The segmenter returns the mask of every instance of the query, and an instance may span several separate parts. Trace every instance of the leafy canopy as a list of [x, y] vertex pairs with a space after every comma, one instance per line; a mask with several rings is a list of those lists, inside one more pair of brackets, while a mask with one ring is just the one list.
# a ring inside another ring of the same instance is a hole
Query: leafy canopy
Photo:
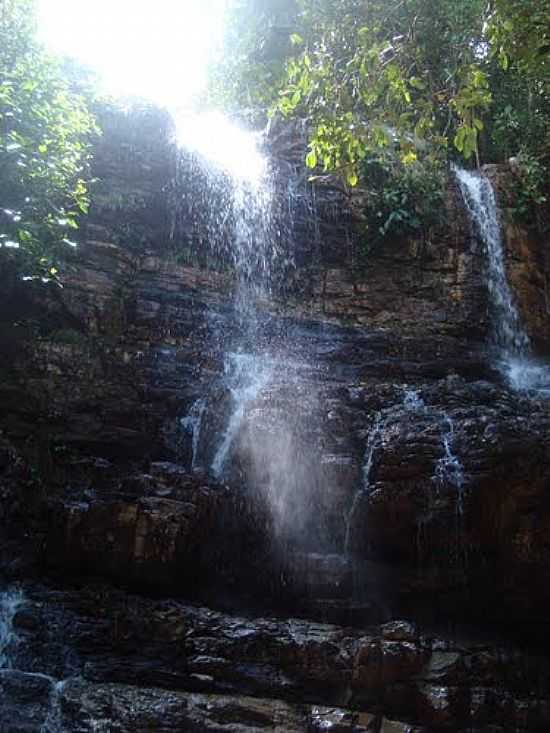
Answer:
[[510, 64], [517, 63], [523, 73], [544, 81], [550, 84], [550, 3], [545, 0], [492, 0], [490, 21], [488, 31], [490, 40], [503, 68], [508, 68]]
[[70, 81], [65, 78], [60, 62], [47, 55], [34, 38], [34, 9], [32, 0], [2, 0], [0, 7], [0, 246], [5, 253], [8, 249], [17, 262], [18, 269], [25, 275], [55, 278], [63, 252], [72, 244], [72, 236], [78, 225], [78, 217], [88, 209], [87, 179], [90, 139], [97, 129], [84, 97], [72, 89]]
[[[445, 161], [450, 154], [479, 162], [485, 149], [496, 148], [491, 136], [495, 117], [503, 111], [506, 85], [517, 78], [514, 111], [526, 106], [526, 100], [545, 96], [543, 78], [548, 70], [549, 2], [538, 0], [354, 0], [282, 0], [270, 3], [265, 0], [235, 1], [225, 57], [233, 60], [217, 76], [215, 88], [224, 90], [226, 105], [260, 104], [284, 115], [307, 118], [311, 129], [307, 166], [339, 172], [353, 187], [363, 175], [366, 161], [390, 151], [405, 165], [413, 165], [420, 159]], [[502, 124], [499, 131], [504, 145], [511, 145]]]

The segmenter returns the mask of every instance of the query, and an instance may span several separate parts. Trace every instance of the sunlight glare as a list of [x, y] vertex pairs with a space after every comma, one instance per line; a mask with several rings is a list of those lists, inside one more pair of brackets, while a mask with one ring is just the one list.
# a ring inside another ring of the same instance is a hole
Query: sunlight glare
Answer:
[[96, 0], [86, 3], [69, 0], [37, 0], [40, 38], [53, 52], [76, 59], [81, 64], [97, 72], [106, 92], [118, 97], [138, 97], [171, 108], [188, 105], [204, 88], [209, 60], [221, 41], [226, 0], [157, 0], [153, 2], [130, 0]]
[[219, 112], [213, 111], [199, 115], [180, 115], [176, 118], [177, 138], [180, 146], [195, 151], [211, 163], [226, 171], [231, 176], [254, 183], [259, 183], [266, 174], [267, 162], [259, 148], [257, 135], [241, 128]]

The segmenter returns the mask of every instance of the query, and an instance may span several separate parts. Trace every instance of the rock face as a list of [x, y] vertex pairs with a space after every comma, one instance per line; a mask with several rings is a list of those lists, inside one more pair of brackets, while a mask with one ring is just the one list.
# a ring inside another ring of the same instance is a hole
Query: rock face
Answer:
[[[526, 330], [539, 351], [548, 354], [548, 342], [550, 334], [549, 319], [548, 279], [549, 264], [546, 243], [548, 237], [535, 227], [528, 231], [514, 219], [514, 208], [517, 203], [515, 191], [517, 179], [522, 173], [514, 167], [487, 165], [484, 170], [496, 189], [502, 211], [503, 232], [507, 263], [507, 273], [513, 289]], [[548, 212], [541, 212], [541, 218], [547, 217]]]
[[361, 631], [294, 619], [283, 620], [231, 616], [173, 601], [151, 601], [96, 586], [73, 591], [55, 591], [29, 587], [13, 621], [20, 640], [12, 656], [19, 669], [0, 672], [0, 688], [6, 708], [15, 711], [10, 731], [33, 730], [37, 722], [56, 718], [60, 730], [148, 730], [149, 725], [161, 730], [333, 730], [352, 731], [421, 730], [419, 726], [395, 722], [404, 719], [420, 722], [423, 730], [545, 730], [549, 720], [550, 666], [489, 643], [471, 644], [421, 635], [411, 623], [399, 621]]
[[111, 495], [104, 491], [97, 495], [89, 489], [85, 494], [85, 499], [71, 500], [70, 492], [51, 504], [51, 517], [48, 524], [47, 551], [52, 564], [92, 574], [99, 568], [103, 574], [123, 582], [139, 584], [141, 588], [170, 586], [177, 592], [196, 576], [201, 545], [207, 544], [216, 522], [222, 491], [204, 485], [200, 480], [185, 473], [183, 467], [168, 463], [152, 463], [149, 473], [123, 477]]
[[[189, 180], [187, 162], [176, 159], [167, 120], [144, 111], [135, 121], [110, 119], [95, 162], [100, 180], [83, 240], [62, 288], [18, 283], [5, 262], [0, 335], [0, 559], [2, 575], [24, 583], [26, 598], [14, 617], [11, 637], [0, 608], [0, 651], [9, 638], [11, 668], [0, 670], [0, 729], [8, 731], [282, 730], [287, 731], [547, 731], [550, 717], [550, 667], [524, 650], [529, 636], [544, 644], [550, 607], [549, 408], [545, 397], [510, 392], [486, 344], [489, 320], [483, 253], [451, 182], [447, 202], [447, 227], [417, 241], [392, 241], [362, 264], [353, 227], [359, 203], [342, 190], [298, 184], [291, 235], [295, 263], [268, 302], [258, 303], [255, 339], [263, 345], [263, 356], [247, 366], [252, 381], [236, 386], [231, 380], [249, 354], [231, 346], [248, 338], [233, 311], [234, 277], [208, 247], [191, 195], [201, 180]], [[544, 290], [548, 268], [535, 240], [516, 227], [508, 229], [509, 274], [533, 342], [544, 352], [550, 337]], [[288, 175], [305, 177], [275, 137], [280, 188]], [[516, 645], [471, 639], [489, 633], [512, 636]], [[445, 633], [446, 626], [464, 621], [460, 636]]]

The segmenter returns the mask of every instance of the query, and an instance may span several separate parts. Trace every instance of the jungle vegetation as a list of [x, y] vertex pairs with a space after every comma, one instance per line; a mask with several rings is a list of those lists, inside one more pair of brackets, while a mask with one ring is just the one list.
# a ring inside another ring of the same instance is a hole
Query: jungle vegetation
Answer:
[[518, 213], [532, 221], [532, 207], [545, 203], [550, 163], [550, 0], [330, 0], [234, 0], [223, 53], [224, 63], [212, 71], [211, 97], [231, 111], [248, 107], [307, 121], [309, 139], [306, 162], [313, 172], [334, 172], [350, 185], [376, 186], [371, 218], [377, 219], [381, 235], [391, 228], [413, 228], [438, 205], [438, 190], [449, 160], [471, 165], [504, 161], [513, 156], [518, 162]]
[[27, 277], [56, 280], [63, 252], [74, 245], [74, 232], [78, 227], [79, 217], [87, 212], [90, 144], [98, 130], [89, 106], [91, 99], [84, 84], [77, 82], [61, 61], [47, 54], [35, 39], [34, 9], [32, 0], [3, 0], [0, 4], [0, 246], [16, 264], [17, 270]]

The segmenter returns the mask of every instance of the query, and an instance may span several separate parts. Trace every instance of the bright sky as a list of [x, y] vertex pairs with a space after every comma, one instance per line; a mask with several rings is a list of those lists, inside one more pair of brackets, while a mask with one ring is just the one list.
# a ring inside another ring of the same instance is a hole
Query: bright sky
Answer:
[[204, 87], [207, 63], [211, 54], [221, 39], [226, 0], [38, 0], [40, 37], [54, 51], [74, 58], [98, 72], [103, 81], [106, 91], [118, 96], [139, 96], [169, 107], [185, 106]]

